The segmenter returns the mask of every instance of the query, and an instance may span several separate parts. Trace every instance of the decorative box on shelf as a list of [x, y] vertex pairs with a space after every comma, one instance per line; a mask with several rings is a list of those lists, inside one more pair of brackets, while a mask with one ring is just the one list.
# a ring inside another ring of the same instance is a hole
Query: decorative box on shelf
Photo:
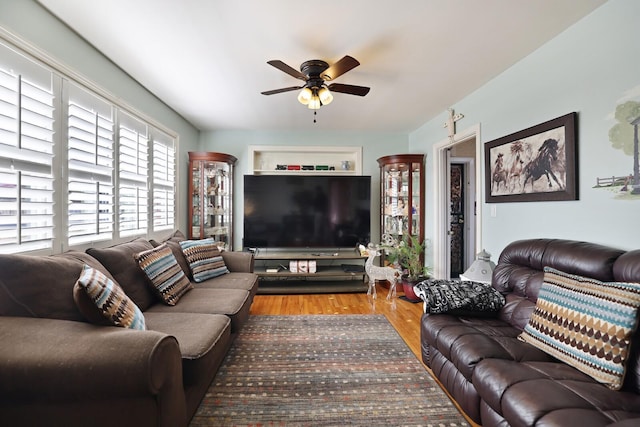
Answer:
[[289, 271], [292, 273], [316, 273], [317, 269], [317, 265], [315, 260], [290, 260], [289, 263]]

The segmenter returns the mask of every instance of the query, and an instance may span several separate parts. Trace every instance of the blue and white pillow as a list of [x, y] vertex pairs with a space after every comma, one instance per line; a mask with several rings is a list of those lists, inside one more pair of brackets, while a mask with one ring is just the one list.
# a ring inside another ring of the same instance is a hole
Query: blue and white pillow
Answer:
[[179, 242], [182, 250], [188, 263], [195, 282], [200, 282], [229, 273], [220, 251], [212, 238], [198, 240], [187, 240]]
[[85, 291], [90, 300], [93, 302], [104, 318], [108, 320], [110, 324], [121, 327], [140, 330], [146, 330], [144, 315], [136, 305], [125, 293], [119, 285], [110, 279], [101, 272], [85, 264], [80, 276], [76, 283], [81, 288]]
[[583, 372], [611, 389], [617, 390], [622, 387], [631, 344], [631, 338], [637, 326], [640, 303], [640, 283], [602, 282], [594, 279], [566, 273], [545, 266], [544, 273], [544, 281], [539, 293], [535, 308], [526, 327], [518, 338], [538, 348]]
[[184, 294], [193, 288], [193, 286], [179, 265], [171, 249], [164, 243], [154, 248], [138, 253], [134, 257], [138, 264], [145, 274], [164, 303], [171, 306], [175, 305]]

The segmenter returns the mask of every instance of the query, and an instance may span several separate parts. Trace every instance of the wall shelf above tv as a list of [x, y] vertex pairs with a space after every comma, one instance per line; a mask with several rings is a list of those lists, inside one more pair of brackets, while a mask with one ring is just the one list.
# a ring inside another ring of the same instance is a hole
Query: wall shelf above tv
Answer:
[[[266, 175], [270, 174], [277, 175], [300, 174], [315, 175], [362, 175], [362, 147], [348, 146], [273, 146], [251, 145], [249, 149], [249, 167], [248, 174], [257, 175]], [[285, 169], [278, 168], [278, 164], [285, 167]], [[287, 169], [294, 166], [293, 170]], [[323, 167], [318, 170], [318, 166]]]

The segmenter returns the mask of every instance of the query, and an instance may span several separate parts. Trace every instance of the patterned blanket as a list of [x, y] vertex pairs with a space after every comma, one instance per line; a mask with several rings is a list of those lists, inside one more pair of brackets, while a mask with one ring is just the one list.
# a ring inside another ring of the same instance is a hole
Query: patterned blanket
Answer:
[[455, 311], [474, 312], [491, 312], [498, 311], [505, 303], [504, 297], [489, 284], [470, 281], [428, 279], [419, 283], [414, 286], [414, 293], [424, 301], [424, 309], [425, 313], [443, 313]]

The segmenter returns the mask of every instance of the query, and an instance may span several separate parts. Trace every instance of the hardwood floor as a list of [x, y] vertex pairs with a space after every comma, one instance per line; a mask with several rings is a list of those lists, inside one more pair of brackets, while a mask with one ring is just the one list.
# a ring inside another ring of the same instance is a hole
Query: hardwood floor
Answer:
[[[323, 314], [384, 314], [421, 363], [422, 363], [420, 344], [420, 321], [423, 310], [423, 304], [408, 302], [396, 297], [391, 303], [385, 299], [389, 290], [377, 285], [377, 296], [375, 300], [363, 293], [312, 294], [282, 295], [256, 295], [250, 313], [256, 315], [288, 315]], [[474, 427], [480, 427], [472, 421], [463, 413], [470, 425]], [[398, 296], [402, 296], [403, 292], [398, 292]], [[427, 370], [431, 373], [430, 369], [423, 364]], [[432, 374], [433, 380], [438, 381]]]

